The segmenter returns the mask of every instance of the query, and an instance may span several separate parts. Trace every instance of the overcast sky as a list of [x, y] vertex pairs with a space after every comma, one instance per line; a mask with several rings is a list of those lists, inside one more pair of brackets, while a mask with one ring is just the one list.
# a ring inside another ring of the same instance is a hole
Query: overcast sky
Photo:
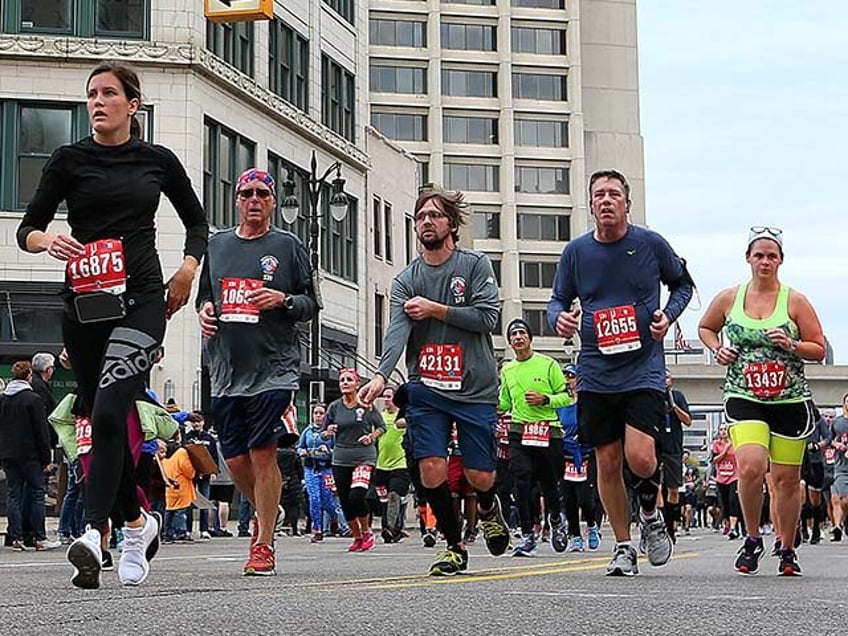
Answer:
[[783, 228], [785, 261], [780, 271], [780, 280], [807, 295], [817, 311], [838, 363], [848, 363], [848, 183], [848, 0], [744, 0], [740, 1], [638, 0], [642, 132], [645, 142], [648, 225], [662, 233], [688, 262], [703, 299], [701, 309], [695, 299], [680, 321], [687, 339], [697, 338], [697, 321], [716, 292], [749, 278], [750, 270], [743, 257], [750, 225], [771, 225]]

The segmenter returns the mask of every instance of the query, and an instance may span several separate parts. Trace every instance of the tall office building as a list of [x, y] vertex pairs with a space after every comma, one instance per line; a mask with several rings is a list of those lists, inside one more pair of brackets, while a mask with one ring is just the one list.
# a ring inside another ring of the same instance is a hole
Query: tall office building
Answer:
[[[503, 325], [516, 316], [527, 318], [537, 335], [536, 347], [567, 359], [571, 354], [546, 323], [545, 310], [559, 256], [565, 242], [590, 228], [586, 189], [587, 177], [596, 169], [614, 167], [627, 174], [633, 187], [633, 222], [645, 223], [643, 150], [639, 117], [636, 0], [372, 0], [369, 11], [370, 122], [386, 136], [396, 140], [418, 159], [420, 182], [432, 181], [466, 192], [473, 209], [472, 224], [461, 232], [463, 242], [490, 254], [499, 278], [503, 303]], [[505, 341], [498, 337], [495, 343], [502, 349]]]

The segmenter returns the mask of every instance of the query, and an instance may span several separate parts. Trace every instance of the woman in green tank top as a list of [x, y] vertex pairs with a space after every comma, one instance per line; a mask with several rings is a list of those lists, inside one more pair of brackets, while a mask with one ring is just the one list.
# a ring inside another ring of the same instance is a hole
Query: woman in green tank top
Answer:
[[[806, 439], [813, 427], [811, 392], [805, 376], [804, 361], [821, 361], [825, 354], [825, 342], [819, 318], [807, 297], [779, 282], [778, 271], [783, 261], [782, 229], [770, 227], [751, 227], [745, 256], [752, 272], [748, 282], [721, 291], [711, 302], [699, 325], [699, 336], [718, 364], [728, 367], [724, 389], [725, 413], [739, 468], [738, 492], [748, 536], [736, 559], [735, 569], [742, 574], [755, 574], [764, 549], [759, 530], [759, 519], [763, 501], [763, 483], [770, 472], [769, 489], [776, 503], [775, 529], [785, 540], [780, 552], [779, 575], [796, 576], [802, 574], [792, 543], [800, 513], [800, 475]], [[726, 345], [720, 336], [723, 329], [726, 334]]]

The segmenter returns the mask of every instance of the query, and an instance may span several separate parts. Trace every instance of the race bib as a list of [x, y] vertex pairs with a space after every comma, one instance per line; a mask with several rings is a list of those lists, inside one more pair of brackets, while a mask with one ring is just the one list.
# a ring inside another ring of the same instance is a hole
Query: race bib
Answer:
[[421, 381], [426, 386], [448, 391], [459, 391], [462, 387], [463, 362], [462, 347], [458, 344], [427, 344], [422, 347], [419, 356], [419, 370]]
[[126, 271], [123, 247], [121, 239], [101, 239], [85, 245], [84, 253], [80, 256], [69, 259], [67, 263], [67, 273], [71, 288], [76, 293], [105, 292], [116, 295], [122, 294], [126, 289]]
[[78, 455], [90, 453], [92, 446], [92, 429], [90, 417], [77, 416], [75, 419], [75, 437]]
[[750, 362], [745, 365], [743, 372], [747, 387], [756, 398], [767, 398], [779, 396], [783, 391], [786, 385], [785, 365], [781, 362], [775, 361], [768, 362]]
[[386, 503], [388, 500], [388, 491], [386, 486], [383, 485], [375, 487], [375, 493], [378, 499], [382, 503]]
[[351, 484], [351, 488], [369, 488], [373, 467], [365, 464], [361, 464], [354, 469]]
[[732, 476], [734, 472], [735, 466], [733, 461], [723, 461], [718, 464], [717, 468], [718, 476], [723, 478]]
[[637, 350], [641, 348], [641, 342], [637, 323], [635, 307], [631, 305], [623, 305], [616, 307], [596, 311], [593, 316], [595, 331], [599, 350], [603, 354], [608, 355]]
[[221, 292], [221, 312], [219, 318], [222, 322], [233, 322], [254, 324], [259, 322], [260, 309], [246, 300], [247, 293], [263, 287], [264, 283], [260, 280], [241, 278], [223, 278]]
[[547, 422], [527, 422], [523, 424], [521, 444], [524, 446], [541, 447], [548, 447], [550, 443], [550, 424]]
[[837, 452], [835, 448], [829, 447], [825, 449], [823, 454], [825, 463], [829, 465], [832, 465], [836, 463], [836, 458]]
[[573, 482], [583, 482], [587, 480], [588, 476], [588, 460], [584, 460], [580, 466], [577, 466], [572, 460], [566, 460], [564, 470], [564, 479]]
[[323, 474], [323, 479], [324, 487], [330, 491], [336, 495], [337, 491], [333, 473], [330, 471], [328, 471]]

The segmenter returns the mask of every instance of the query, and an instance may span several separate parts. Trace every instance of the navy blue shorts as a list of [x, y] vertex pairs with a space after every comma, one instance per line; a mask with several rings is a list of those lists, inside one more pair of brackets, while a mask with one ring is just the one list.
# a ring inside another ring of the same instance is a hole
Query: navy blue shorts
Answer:
[[227, 459], [247, 454], [250, 449], [276, 445], [278, 439], [287, 433], [282, 416], [294, 399], [295, 391], [278, 389], [263, 392], [253, 396], [216, 397], [211, 400], [210, 410], [215, 428], [219, 437], [223, 456]]
[[446, 398], [418, 382], [409, 382], [407, 386], [409, 401], [407, 409], [408, 434], [411, 439], [414, 458], [439, 457], [446, 458], [453, 423], [456, 422], [464, 468], [488, 472], [494, 471], [496, 463], [496, 442], [495, 433], [497, 417], [495, 404], [475, 403], [465, 403]]

